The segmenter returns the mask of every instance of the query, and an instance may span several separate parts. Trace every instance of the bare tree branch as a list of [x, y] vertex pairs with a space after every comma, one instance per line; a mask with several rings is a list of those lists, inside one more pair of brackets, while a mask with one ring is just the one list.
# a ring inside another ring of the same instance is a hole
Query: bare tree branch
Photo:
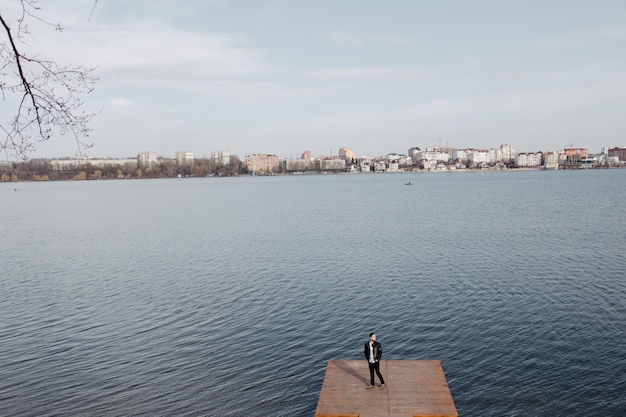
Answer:
[[94, 4], [90, 13], [88, 21], [91, 21], [91, 19], [95, 10], [96, 6], [98, 2], [98, 0], [94, 0]]
[[17, 20], [17, 25], [14, 30], [0, 13], [0, 21], [8, 42], [0, 44], [0, 91], [5, 104], [9, 96], [16, 97], [17, 105], [13, 115], [8, 121], [0, 120], [0, 129], [4, 137], [0, 139], [0, 150], [5, 152], [7, 159], [10, 154], [26, 160], [39, 144], [48, 141], [55, 135], [71, 134], [76, 140], [78, 155], [90, 146], [82, 140], [89, 136], [90, 129], [87, 125], [96, 114], [83, 111], [84, 103], [80, 95], [92, 92], [97, 79], [94, 75], [95, 68], [88, 68], [81, 66], [61, 66], [54, 61], [37, 56], [30, 56], [20, 52], [20, 44], [25, 45], [23, 38], [29, 32], [25, 20], [29, 17], [52, 26], [61, 31], [60, 25], [50, 24], [36, 15], [39, 8], [35, 0], [20, 0], [22, 4], [22, 14]]

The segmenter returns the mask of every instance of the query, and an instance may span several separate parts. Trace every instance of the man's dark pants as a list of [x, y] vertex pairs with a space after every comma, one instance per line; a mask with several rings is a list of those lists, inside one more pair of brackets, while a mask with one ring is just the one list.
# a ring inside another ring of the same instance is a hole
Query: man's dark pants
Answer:
[[368, 362], [370, 373], [371, 385], [373, 386], [375, 381], [374, 380], [374, 373], [375, 371], [379, 379], [381, 383], [381, 384], [385, 384], [384, 379], [379, 369], [379, 361], [377, 361], [373, 363]]

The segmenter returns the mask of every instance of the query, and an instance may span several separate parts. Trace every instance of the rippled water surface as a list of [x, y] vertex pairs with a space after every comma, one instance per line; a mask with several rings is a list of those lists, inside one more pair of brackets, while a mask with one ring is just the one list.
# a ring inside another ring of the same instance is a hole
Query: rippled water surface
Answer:
[[368, 333], [375, 330], [387, 359], [440, 359], [460, 416], [626, 416], [626, 170], [349, 175], [242, 178], [0, 184], [2, 241], [0, 287], [0, 416], [118, 416], [122, 415], [231, 416], [313, 416], [328, 359], [359, 359]]

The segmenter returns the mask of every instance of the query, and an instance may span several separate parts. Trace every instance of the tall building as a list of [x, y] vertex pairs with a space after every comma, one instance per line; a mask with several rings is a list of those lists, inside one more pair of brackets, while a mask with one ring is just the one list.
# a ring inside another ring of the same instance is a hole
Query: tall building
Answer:
[[177, 151], [176, 154], [176, 160], [178, 165], [182, 166], [187, 165], [191, 165], [191, 167], [194, 163], [194, 157], [193, 152], [185, 151]]
[[226, 150], [222, 150], [224, 151], [213, 151], [211, 154], [211, 158], [214, 164], [219, 167], [222, 167], [230, 165], [230, 152]]
[[157, 157], [156, 152], [148, 151], [144, 152], [142, 152], [138, 154], [137, 158], [137, 162], [138, 166], [143, 167], [149, 167], [153, 165], [157, 164], [158, 160]]
[[504, 163], [510, 163], [514, 161], [516, 157], [516, 152], [515, 148], [511, 145], [507, 144], [504, 144], [500, 146], [499, 151], [500, 151], [499, 155]]
[[265, 154], [251, 154], [245, 156], [244, 163], [247, 169], [250, 174], [261, 175], [272, 175], [278, 173], [279, 165], [279, 159], [277, 155]]
[[619, 148], [618, 147], [608, 148], [608, 157], [617, 157], [619, 162], [620, 161], [626, 161], [626, 148], [623, 147]]
[[344, 159], [344, 160], [349, 162], [350, 161], [354, 158], [354, 152], [353, 150], [349, 148], [341, 147], [339, 150], [339, 155], [338, 153], [339, 158]]
[[550, 151], [549, 151], [544, 154], [544, 168], [549, 169], [558, 169], [559, 162], [558, 153]]
[[419, 147], [412, 147], [408, 149], [408, 154], [407, 152], [408, 157], [410, 157], [413, 162], [414, 163], [420, 160], [420, 156], [421, 150]]

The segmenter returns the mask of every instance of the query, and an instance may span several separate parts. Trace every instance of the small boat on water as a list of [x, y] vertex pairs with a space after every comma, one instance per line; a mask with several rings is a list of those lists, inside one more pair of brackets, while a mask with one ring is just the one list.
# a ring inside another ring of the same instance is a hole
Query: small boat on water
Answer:
[[413, 184], [409, 181], [410, 182], [406, 182], [405, 185], [411, 185]]

